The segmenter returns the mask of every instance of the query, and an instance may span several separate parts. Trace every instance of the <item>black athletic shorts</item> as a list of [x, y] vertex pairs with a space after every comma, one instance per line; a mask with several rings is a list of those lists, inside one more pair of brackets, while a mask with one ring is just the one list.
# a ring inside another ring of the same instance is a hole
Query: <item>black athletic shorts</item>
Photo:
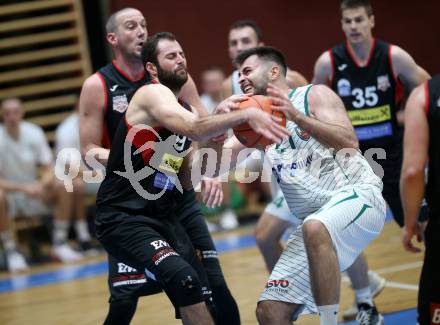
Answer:
[[[99, 224], [97, 228], [98, 238], [108, 253], [119, 261], [134, 268], [139, 272], [144, 271], [147, 276], [157, 281], [167, 294], [176, 307], [190, 305], [209, 299], [210, 293], [207, 278], [200, 261], [192, 244], [183, 227], [175, 218], [161, 219], [138, 215], [132, 215], [110, 208], [99, 207], [96, 220], [123, 220], [115, 223]], [[188, 290], [188, 287], [201, 289], [199, 290]], [[148, 278], [146, 283], [150, 283]]]
[[[196, 193], [193, 190], [184, 192], [176, 210], [177, 220], [181, 223], [192, 243], [207, 275], [210, 288], [225, 285], [225, 280], [221, 269], [217, 252], [213, 241], [206, 224], [204, 217], [196, 200]], [[110, 292], [110, 301], [151, 295], [162, 292], [162, 288], [159, 283], [145, 276], [145, 273], [123, 263], [117, 259], [109, 255], [108, 257], [109, 269], [108, 283]]]

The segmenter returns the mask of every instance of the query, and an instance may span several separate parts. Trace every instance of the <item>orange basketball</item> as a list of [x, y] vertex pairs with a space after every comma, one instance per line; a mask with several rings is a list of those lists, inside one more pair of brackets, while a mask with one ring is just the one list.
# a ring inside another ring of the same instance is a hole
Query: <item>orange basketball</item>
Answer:
[[[243, 123], [233, 128], [234, 133], [237, 138], [241, 143], [247, 147], [253, 148], [264, 149], [269, 145], [273, 144], [272, 141], [257, 133], [252, 129], [248, 123]], [[269, 114], [277, 116], [283, 118], [279, 125], [286, 126], [286, 119], [283, 113], [277, 111], [273, 111], [271, 107], [271, 101], [268, 97], [261, 95], [254, 95], [247, 100], [240, 103], [240, 109], [245, 109], [251, 107], [255, 107], [261, 109]]]

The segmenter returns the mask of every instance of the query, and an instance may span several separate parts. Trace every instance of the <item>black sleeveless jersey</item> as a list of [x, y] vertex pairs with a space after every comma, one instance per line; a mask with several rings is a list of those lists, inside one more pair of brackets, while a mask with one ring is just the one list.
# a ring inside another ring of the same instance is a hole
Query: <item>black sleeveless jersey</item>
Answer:
[[124, 115], [130, 101], [137, 89], [149, 82], [150, 78], [148, 73], [144, 73], [140, 79], [134, 80], [127, 75], [117, 64], [115, 60], [113, 62], [98, 70], [97, 74], [101, 79], [104, 85], [105, 91], [105, 99], [104, 118], [102, 144], [104, 148], [110, 148], [111, 144], [120, 121]]
[[334, 47], [329, 51], [332, 63], [333, 76], [331, 82], [331, 88], [340, 96], [343, 101], [360, 143], [360, 148], [363, 152], [370, 148], [386, 148], [401, 147], [403, 135], [403, 130], [397, 123], [396, 114], [403, 96], [403, 87], [399, 80], [395, 78], [391, 61], [391, 45], [379, 40], [374, 40], [366, 67], [360, 67], [348, 45], [343, 43]]
[[[178, 177], [183, 161], [191, 142], [186, 136], [178, 135], [163, 127], [152, 128], [145, 125], [129, 125], [124, 116], [114, 136], [106, 171], [106, 176], [98, 191], [97, 198], [97, 206], [101, 209], [112, 208], [133, 215], [141, 215], [152, 218], [167, 218], [173, 215], [176, 205], [182, 197], [179, 187]], [[113, 222], [117, 221], [113, 216], [111, 220], [97, 220], [98, 223]], [[191, 110], [189, 105], [182, 103], [186, 109]]]
[[425, 109], [427, 114], [429, 129], [429, 158], [428, 181], [426, 193], [426, 198], [431, 211], [430, 216], [437, 216], [440, 211], [440, 138], [440, 75], [436, 75], [432, 79], [425, 82], [425, 102], [426, 104]]

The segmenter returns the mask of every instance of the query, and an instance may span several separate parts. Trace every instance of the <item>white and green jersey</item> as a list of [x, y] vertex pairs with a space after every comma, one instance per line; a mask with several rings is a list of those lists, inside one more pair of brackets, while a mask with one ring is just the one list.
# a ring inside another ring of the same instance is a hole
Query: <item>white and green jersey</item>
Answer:
[[[277, 145], [273, 145], [268, 149], [267, 154], [272, 166], [272, 170], [282, 190], [291, 212], [298, 218], [302, 220], [319, 209], [330, 200], [336, 191], [346, 186], [369, 185], [382, 188], [382, 182], [375, 174], [364, 157], [355, 149], [342, 149], [337, 152], [323, 145], [297, 126], [293, 121], [288, 121], [286, 126], [291, 135], [288, 139]], [[292, 90], [289, 97], [294, 107], [304, 114], [309, 115], [307, 96], [312, 84]]]

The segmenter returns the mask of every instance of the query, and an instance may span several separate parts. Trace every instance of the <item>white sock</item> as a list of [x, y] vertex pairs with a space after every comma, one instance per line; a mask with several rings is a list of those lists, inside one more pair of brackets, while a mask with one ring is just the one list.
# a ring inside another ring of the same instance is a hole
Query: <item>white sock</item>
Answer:
[[334, 304], [336, 305], [331, 305], [317, 306], [318, 311], [320, 318], [320, 325], [337, 325], [337, 317], [339, 309], [339, 304]]
[[69, 226], [69, 222], [64, 220], [54, 220], [53, 239], [53, 244], [55, 245], [59, 245], [64, 244], [67, 240]]
[[75, 223], [75, 229], [77, 237], [80, 242], [87, 242], [91, 240], [91, 236], [89, 231], [87, 222], [84, 220], [77, 220]]
[[16, 244], [13, 238], [12, 234], [9, 230], [5, 230], [7, 231], [0, 232], [0, 238], [2, 242], [5, 252], [12, 252], [16, 250]]
[[356, 290], [355, 291], [356, 299], [357, 303], [367, 303], [372, 306], [373, 304], [373, 300], [371, 290], [369, 286], [364, 288]]

